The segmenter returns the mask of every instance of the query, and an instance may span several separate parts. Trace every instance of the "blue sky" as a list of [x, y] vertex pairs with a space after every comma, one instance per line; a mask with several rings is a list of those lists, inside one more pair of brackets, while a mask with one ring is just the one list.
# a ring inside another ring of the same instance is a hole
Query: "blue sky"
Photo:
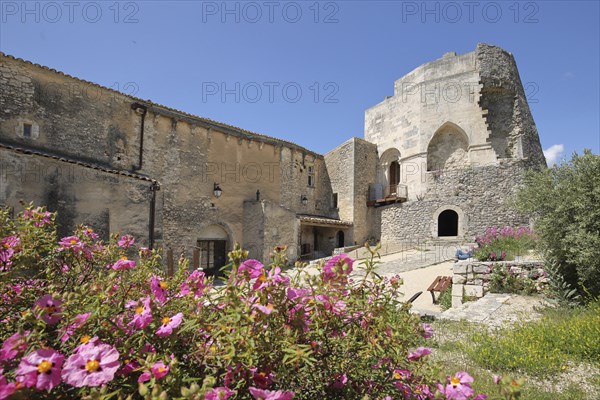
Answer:
[[30, 2], [0, 0], [0, 48], [3, 52], [54, 68], [76, 76], [181, 110], [294, 142], [320, 153], [325, 153], [352, 136], [363, 137], [365, 110], [393, 93], [393, 82], [419, 65], [438, 58], [448, 51], [463, 53], [474, 50], [478, 41], [497, 45], [513, 53], [528, 95], [543, 147], [558, 158], [589, 147], [597, 154], [600, 149], [599, 102], [600, 14], [599, 1], [465, 1], [437, 2], [407, 1], [116, 1]]

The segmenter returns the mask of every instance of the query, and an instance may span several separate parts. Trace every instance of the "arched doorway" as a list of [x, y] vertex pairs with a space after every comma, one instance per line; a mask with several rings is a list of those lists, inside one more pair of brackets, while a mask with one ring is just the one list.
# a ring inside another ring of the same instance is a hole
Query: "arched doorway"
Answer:
[[340, 230], [337, 234], [337, 247], [340, 248], [344, 247], [345, 243], [345, 241], [344, 232]]
[[453, 210], [448, 209], [441, 212], [438, 217], [438, 237], [458, 236], [458, 213]]
[[227, 252], [229, 240], [229, 236], [222, 226], [215, 224], [203, 228], [198, 237], [197, 246], [200, 251], [200, 267], [204, 270], [207, 275], [218, 275], [221, 268], [227, 264]]

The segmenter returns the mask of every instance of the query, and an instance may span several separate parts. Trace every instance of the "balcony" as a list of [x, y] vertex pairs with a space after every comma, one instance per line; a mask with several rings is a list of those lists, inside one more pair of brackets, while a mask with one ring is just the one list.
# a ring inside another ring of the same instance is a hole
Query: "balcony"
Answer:
[[367, 206], [371, 206], [376, 207], [389, 204], [407, 201], [407, 186], [402, 184], [392, 185], [374, 184], [370, 184], [367, 200]]

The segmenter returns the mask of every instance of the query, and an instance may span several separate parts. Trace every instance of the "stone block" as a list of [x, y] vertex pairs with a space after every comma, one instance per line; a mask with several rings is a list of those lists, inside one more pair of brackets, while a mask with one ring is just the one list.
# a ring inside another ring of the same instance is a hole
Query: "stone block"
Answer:
[[462, 284], [455, 284], [457, 285], [452, 285], [452, 295], [455, 296], [461, 296], [462, 298], [464, 285]]
[[462, 295], [460, 296], [452, 296], [452, 308], [456, 308], [461, 306], [463, 304], [462, 301]]
[[484, 265], [476, 265], [474, 266], [473, 267], [473, 272], [476, 273], [488, 273], [488, 266]]
[[452, 281], [453, 285], [458, 284], [464, 284], [467, 280], [465, 276], [455, 274], [454, 276], [453, 274], [453, 279]]
[[466, 274], [467, 272], [467, 264], [463, 264], [459, 262], [454, 265], [453, 270], [454, 274]]
[[[483, 290], [483, 286], [479, 285], [464, 285], [464, 292], [466, 296], [481, 298], [484, 295]], [[453, 294], [454, 296], [454, 291]]]

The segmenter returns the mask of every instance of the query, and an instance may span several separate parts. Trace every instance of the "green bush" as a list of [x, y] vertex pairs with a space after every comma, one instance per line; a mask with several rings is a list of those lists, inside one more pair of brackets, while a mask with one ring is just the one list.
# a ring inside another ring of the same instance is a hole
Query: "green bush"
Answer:
[[[237, 246], [229, 255], [231, 262], [220, 286], [199, 270], [189, 271], [187, 261], [182, 260], [174, 276], [165, 275], [159, 251], [134, 246], [134, 237], [114, 235], [105, 243], [89, 228], [80, 226], [73, 235], [57, 240], [54, 214], [31, 206], [13, 220], [5, 210], [0, 211], [0, 399], [161, 399], [172, 398], [193, 400], [258, 399], [374, 399], [408, 397], [415, 398], [452, 397], [456, 387], [445, 381], [460, 379], [460, 389], [472, 392], [470, 377], [462, 370], [453, 377], [440, 376], [437, 366], [429, 361], [430, 349], [422, 346], [433, 331], [399, 301], [401, 280], [383, 278], [375, 273], [377, 248], [359, 265], [342, 253], [319, 265], [319, 274], [312, 274], [301, 266], [285, 274], [281, 268], [287, 264], [285, 247], [275, 249], [271, 266], [248, 258], [248, 253]], [[352, 278], [353, 269], [363, 270], [360, 277]]]
[[558, 265], [557, 275], [589, 299], [600, 296], [600, 156], [592, 154], [590, 150], [585, 150], [582, 156], [574, 154], [570, 162], [565, 162], [545, 170], [528, 173], [523, 187], [516, 196], [514, 203], [517, 209], [535, 217], [535, 230], [540, 239], [541, 249], [547, 259]]

